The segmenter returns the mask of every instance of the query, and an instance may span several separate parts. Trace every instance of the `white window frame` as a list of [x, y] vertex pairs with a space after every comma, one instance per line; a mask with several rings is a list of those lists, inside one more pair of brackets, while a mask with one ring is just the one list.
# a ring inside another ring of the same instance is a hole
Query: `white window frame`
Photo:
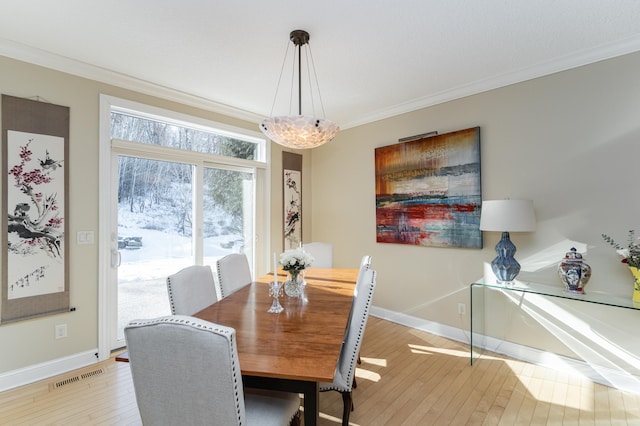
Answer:
[[[111, 96], [100, 94], [99, 139], [99, 162], [98, 239], [99, 243], [98, 256], [98, 360], [107, 360], [110, 355], [110, 338], [108, 334], [109, 324], [118, 320], [112, 317], [110, 306], [116, 302], [109, 287], [116, 277], [112, 265], [112, 239], [110, 226], [113, 222], [111, 197], [113, 186], [117, 184], [117, 170], [112, 170], [113, 158], [112, 146], [131, 148], [141, 144], [111, 139], [111, 112], [129, 113], [138, 116], [196, 129], [213, 132], [233, 138], [255, 142], [257, 146], [257, 160], [249, 160], [204, 154], [203, 162], [210, 164], [223, 165], [230, 168], [237, 167], [250, 167], [255, 170], [254, 255], [253, 271], [257, 274], [263, 269], [257, 265], [268, 265], [268, 256], [270, 241], [269, 225], [270, 221], [270, 146], [260, 132], [247, 130], [185, 114]], [[143, 151], [159, 150], [168, 160], [180, 161], [180, 154], [169, 148], [145, 145]], [[195, 231], [201, 233], [201, 228]]]

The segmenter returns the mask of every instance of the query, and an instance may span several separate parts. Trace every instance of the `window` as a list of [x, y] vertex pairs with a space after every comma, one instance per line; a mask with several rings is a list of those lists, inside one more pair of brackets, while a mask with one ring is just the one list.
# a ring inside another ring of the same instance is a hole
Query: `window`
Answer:
[[111, 138], [184, 150], [250, 160], [265, 160], [260, 157], [262, 143], [251, 140], [244, 140], [239, 137], [232, 137], [224, 132], [187, 123], [172, 122], [163, 117], [147, 118], [131, 112], [123, 112], [111, 111]]
[[[110, 264], [105, 277], [109, 314], [103, 316], [109, 330], [110, 350], [124, 345], [123, 327], [132, 319], [153, 317], [170, 314], [165, 277], [191, 264], [210, 265], [215, 272], [215, 260], [229, 253], [242, 252], [249, 257], [252, 272], [256, 264], [256, 253], [265, 253], [267, 246], [256, 248], [257, 236], [267, 227], [267, 182], [266, 141], [257, 134], [147, 106], [104, 96], [102, 119], [107, 121], [108, 139], [101, 144], [108, 144], [108, 149], [101, 146], [101, 164], [109, 163], [107, 180], [111, 185], [101, 185], [101, 200], [109, 212], [105, 227], [110, 232], [105, 240], [111, 240]], [[268, 244], [266, 237], [261, 243]]]

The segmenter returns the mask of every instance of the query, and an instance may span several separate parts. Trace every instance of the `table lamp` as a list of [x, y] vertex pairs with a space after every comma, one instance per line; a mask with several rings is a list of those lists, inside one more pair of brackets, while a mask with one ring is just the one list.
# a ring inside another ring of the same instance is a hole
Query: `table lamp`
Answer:
[[483, 201], [482, 206], [480, 224], [480, 231], [495, 231], [502, 232], [501, 240], [496, 245], [497, 257], [491, 262], [492, 270], [500, 283], [509, 283], [513, 281], [520, 271], [520, 265], [514, 258], [516, 248], [510, 239], [509, 232], [529, 232], [535, 230], [535, 217], [532, 200], [515, 200], [508, 199], [500, 200]]

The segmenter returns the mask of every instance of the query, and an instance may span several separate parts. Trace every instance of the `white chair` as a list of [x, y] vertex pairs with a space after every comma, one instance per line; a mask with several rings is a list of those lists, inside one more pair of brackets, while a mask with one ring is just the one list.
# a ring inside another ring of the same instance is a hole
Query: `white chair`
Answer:
[[251, 274], [248, 259], [245, 254], [234, 253], [225, 256], [217, 261], [216, 265], [220, 297], [223, 298], [234, 292], [240, 288], [252, 282]]
[[174, 315], [192, 315], [210, 305], [218, 301], [214, 278], [210, 266], [192, 265], [181, 270], [167, 277], [167, 288], [169, 297], [171, 312]]
[[[358, 275], [356, 283], [356, 287], [354, 289], [354, 294], [358, 293], [358, 284], [364, 282], [364, 273], [370, 268], [372, 260], [372, 256], [366, 255], [362, 257]], [[357, 363], [361, 365], [361, 359], [359, 353], [358, 356]], [[350, 317], [352, 316], [353, 310], [353, 305], [351, 310]], [[357, 386], [354, 377], [354, 388]]]
[[354, 291], [357, 291], [357, 284], [361, 282], [365, 272], [370, 268], [372, 260], [372, 256], [368, 255], [366, 255], [362, 257], [358, 275], [356, 283], [356, 287]]
[[354, 295], [352, 310], [349, 321], [345, 340], [343, 344], [333, 382], [331, 383], [320, 383], [320, 391], [336, 390], [342, 394], [343, 404], [343, 409], [342, 426], [348, 426], [350, 413], [353, 407], [352, 394], [351, 396], [355, 376], [356, 364], [362, 339], [368, 318], [376, 283], [376, 271], [372, 269], [368, 269], [364, 272], [361, 282], [356, 283], [356, 291]]
[[178, 315], [148, 320], [134, 320], [128, 324], [124, 331], [128, 349], [131, 371], [137, 403], [143, 424], [156, 426], [193, 425], [216, 425], [220, 426], [241, 425], [285, 426], [298, 419], [300, 403], [299, 394], [272, 391], [244, 390], [238, 356], [234, 329], [191, 317]]
[[329, 243], [321, 242], [310, 242], [312, 243], [303, 244], [303, 249], [311, 255], [314, 259], [310, 267], [325, 268], [333, 268], [333, 245]]

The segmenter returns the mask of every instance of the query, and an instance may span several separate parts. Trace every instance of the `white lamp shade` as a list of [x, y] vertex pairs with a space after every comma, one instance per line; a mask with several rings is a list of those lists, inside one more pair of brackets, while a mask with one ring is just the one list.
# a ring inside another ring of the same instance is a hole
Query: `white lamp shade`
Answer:
[[526, 232], [535, 231], [536, 223], [532, 200], [497, 200], [483, 201], [482, 206], [480, 224], [480, 230], [487, 231], [510, 232]]

